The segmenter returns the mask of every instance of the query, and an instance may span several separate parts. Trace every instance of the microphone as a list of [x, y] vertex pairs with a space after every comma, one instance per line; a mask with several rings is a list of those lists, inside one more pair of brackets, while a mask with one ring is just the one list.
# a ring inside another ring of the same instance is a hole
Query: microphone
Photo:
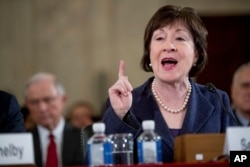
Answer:
[[216, 89], [214, 85], [211, 83], [206, 83], [206, 85], [205, 85], [208, 90], [214, 93], [216, 93]]
[[237, 126], [242, 126], [242, 124], [240, 122], [233, 113], [229, 112], [226, 108], [222, 100], [220, 95], [217, 91], [216, 87], [211, 83], [206, 83], [205, 86], [210, 92], [215, 93], [216, 93], [216, 94], [219, 98], [220, 103], [224, 111], [225, 112], [229, 115], [230, 119], [231, 117], [232, 119]]

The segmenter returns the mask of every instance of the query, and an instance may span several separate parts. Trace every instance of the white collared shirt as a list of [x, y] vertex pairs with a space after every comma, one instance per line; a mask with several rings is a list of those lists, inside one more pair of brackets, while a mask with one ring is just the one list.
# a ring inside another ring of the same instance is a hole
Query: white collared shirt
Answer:
[[245, 118], [237, 111], [236, 112], [237, 118], [239, 119], [240, 123], [244, 126], [248, 126], [249, 122], [249, 120]]
[[[52, 132], [54, 136], [55, 141], [57, 150], [57, 154], [58, 158], [59, 166], [62, 166], [62, 149], [63, 131], [65, 123], [65, 122], [64, 118], [62, 118], [59, 123], [56, 127]], [[45, 128], [40, 125], [38, 125], [38, 131], [40, 140], [42, 155], [42, 161], [45, 166], [46, 162], [47, 154], [47, 150], [49, 143], [49, 136], [50, 132], [49, 130]]]

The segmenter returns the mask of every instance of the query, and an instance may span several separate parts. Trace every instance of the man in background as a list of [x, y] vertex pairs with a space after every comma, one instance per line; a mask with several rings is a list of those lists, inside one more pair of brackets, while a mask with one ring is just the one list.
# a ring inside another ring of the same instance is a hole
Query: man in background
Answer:
[[15, 97], [15, 96], [3, 91], [0, 91], [0, 133], [25, 132], [23, 117], [20, 111], [20, 107]]
[[232, 106], [235, 112], [235, 114], [239, 122], [244, 126], [250, 126], [250, 62], [247, 63], [242, 65], [234, 72], [231, 88], [231, 90]]
[[35, 154], [35, 162], [38, 167], [57, 166], [64, 166], [83, 165], [83, 154], [80, 136], [81, 132], [78, 128], [72, 126], [65, 121], [63, 114], [64, 109], [67, 99], [64, 88], [54, 75], [46, 73], [38, 73], [31, 77], [28, 81], [25, 87], [25, 100], [28, 108], [32, 117], [36, 124], [36, 125], [31, 131], [33, 135]]

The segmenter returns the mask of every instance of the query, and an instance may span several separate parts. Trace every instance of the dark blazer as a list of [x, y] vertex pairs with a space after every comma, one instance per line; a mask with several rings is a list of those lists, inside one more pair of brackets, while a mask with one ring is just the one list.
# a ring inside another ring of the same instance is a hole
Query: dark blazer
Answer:
[[20, 111], [20, 107], [15, 97], [12, 95], [6, 92], [2, 91], [0, 91], [0, 133], [15, 132], [25, 132], [23, 116]]
[[[73, 127], [73, 126], [66, 122], [65, 125], [63, 132], [63, 136], [62, 143], [63, 141], [62, 148], [62, 152], [60, 153], [62, 157], [62, 165], [65, 166], [82, 165], [83, 163], [83, 154], [81, 141], [80, 136], [81, 138], [81, 130], [77, 128]], [[38, 131], [37, 127], [35, 127], [30, 131], [33, 135], [34, 146], [35, 158], [35, 162], [37, 166], [38, 167], [43, 167], [44, 165], [42, 162], [42, 157], [41, 146]]]
[[[133, 95], [133, 103], [131, 109], [125, 117], [123, 121], [116, 115], [108, 99], [107, 104], [107, 108], [104, 114], [103, 120], [106, 125], [106, 134], [119, 133], [132, 133], [134, 137], [134, 145], [136, 145], [136, 140], [138, 136], [142, 131], [141, 124], [143, 120], [155, 120], [155, 132], [159, 134], [162, 138], [162, 144], [163, 162], [172, 162], [173, 160], [174, 137], [164, 120], [158, 107], [151, 90], [151, 84], [154, 78], [151, 78], [139, 87], [135, 88], [132, 93]], [[182, 127], [180, 131], [180, 135], [191, 133], [193, 134], [198, 133], [221, 133], [225, 132], [226, 128], [231, 125], [234, 125], [234, 120], [229, 116], [228, 112], [232, 112], [228, 95], [224, 92], [220, 90], [216, 89], [216, 91], [210, 90], [206, 86], [195, 83], [191, 79], [192, 90], [188, 104], [187, 110]], [[227, 111], [224, 111], [223, 106], [224, 106]], [[136, 160], [137, 156], [135, 156], [135, 163], [137, 162]], [[136, 155], [136, 150], [133, 154]]]

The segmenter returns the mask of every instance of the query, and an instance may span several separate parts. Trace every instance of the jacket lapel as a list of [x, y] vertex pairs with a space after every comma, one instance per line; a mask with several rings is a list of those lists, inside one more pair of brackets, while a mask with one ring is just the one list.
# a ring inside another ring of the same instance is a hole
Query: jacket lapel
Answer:
[[181, 132], [181, 134], [186, 133], [195, 133], [199, 132], [199, 131], [207, 121], [212, 113], [214, 112], [214, 107], [204, 96], [201, 92], [197, 85], [193, 84], [192, 85], [192, 91], [188, 107], [187, 111], [183, 124]]
[[69, 151], [71, 146], [73, 145], [70, 145], [74, 143], [70, 142], [70, 140], [71, 134], [67, 133], [70, 132], [66, 129], [68, 128], [66, 121], [64, 127], [63, 131], [63, 135], [62, 146], [62, 153], [61, 151], [62, 157], [62, 162], [64, 166], [68, 160], [69, 156], [71, 156], [69, 152], [67, 152], [68, 149]]
[[42, 160], [41, 147], [39, 135], [37, 127], [35, 127], [31, 132], [33, 133], [33, 137], [34, 149], [35, 154], [34, 157], [35, 155], [34, 159], [35, 157], [35, 162], [38, 167], [42, 167], [43, 165]]
[[[173, 140], [174, 142], [174, 137], [167, 126], [164, 119], [163, 118], [151, 91], [149, 89], [146, 94], [147, 95], [143, 95], [139, 96], [138, 101], [137, 103], [136, 101], [135, 111], [139, 111], [136, 113], [137, 118], [141, 118], [140, 122], [142, 122], [142, 120], [154, 120], [155, 122], [155, 131], [158, 135], [162, 136], [162, 140], [166, 140], [164, 141], [168, 144], [166, 146], [170, 149], [172, 150]], [[138, 135], [140, 134], [139, 132]]]

